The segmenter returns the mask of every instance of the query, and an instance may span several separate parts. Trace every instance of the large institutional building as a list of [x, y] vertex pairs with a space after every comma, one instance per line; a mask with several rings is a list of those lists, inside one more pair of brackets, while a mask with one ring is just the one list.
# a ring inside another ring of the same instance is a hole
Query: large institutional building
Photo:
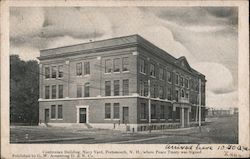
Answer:
[[184, 56], [177, 59], [148, 41], [138, 35], [130, 35], [132, 36], [121, 37], [98, 41], [44, 50], [41, 50], [39, 59], [40, 61], [40, 87], [39, 114], [40, 124], [45, 124], [59, 126], [68, 126], [72, 125], [102, 128], [117, 129], [131, 131], [144, 131], [150, 129], [163, 129], [183, 127], [187, 127], [195, 124], [200, 116], [203, 122], [205, 119], [205, 76], [191, 68]]

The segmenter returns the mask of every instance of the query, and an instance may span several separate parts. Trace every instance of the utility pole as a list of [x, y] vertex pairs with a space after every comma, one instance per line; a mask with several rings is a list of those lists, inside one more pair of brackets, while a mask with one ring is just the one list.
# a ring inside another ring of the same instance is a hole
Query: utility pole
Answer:
[[148, 106], [148, 111], [149, 113], [148, 112], [149, 122], [149, 132], [151, 132], [151, 90], [150, 79], [148, 79], [148, 99], [149, 97]]
[[199, 79], [199, 129], [201, 132], [201, 79]]

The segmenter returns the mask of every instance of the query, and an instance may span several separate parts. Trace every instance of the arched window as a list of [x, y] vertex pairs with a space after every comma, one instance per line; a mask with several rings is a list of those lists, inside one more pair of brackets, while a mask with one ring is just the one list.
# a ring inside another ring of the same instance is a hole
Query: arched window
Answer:
[[85, 83], [84, 88], [84, 97], [89, 97], [90, 95], [90, 83]]

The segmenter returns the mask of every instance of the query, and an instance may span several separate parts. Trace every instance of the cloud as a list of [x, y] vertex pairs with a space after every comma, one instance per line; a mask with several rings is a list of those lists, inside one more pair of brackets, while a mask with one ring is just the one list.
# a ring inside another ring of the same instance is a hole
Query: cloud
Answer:
[[[134, 34], [138, 34], [140, 35], [157, 46], [166, 51], [177, 58], [184, 55], [186, 56], [189, 61], [194, 60], [195, 58], [189, 51], [187, 48], [174, 38], [173, 33], [168, 27], [162, 25], [162, 22], [156, 17], [154, 15], [143, 12], [142, 10], [134, 7], [129, 7], [123, 10], [116, 9], [112, 9], [112, 12], [104, 12], [109, 18], [113, 25], [113, 37], [128, 35]], [[111, 16], [110, 13], [114, 13]], [[129, 23], [128, 21], [129, 18]]]
[[49, 42], [47, 46], [47, 48], [54, 48], [64, 46], [72, 45], [86, 42], [86, 40], [74, 38], [69, 36], [62, 36], [60, 37], [51, 38], [50, 37]]
[[137, 7], [65, 7], [43, 8], [33, 8], [11, 7], [10, 18], [10, 42], [11, 54], [19, 54], [23, 60], [35, 59], [39, 54], [39, 49], [51, 48], [81, 43], [85, 42], [116, 37], [133, 34], [139, 34], [146, 39], [175, 57], [185, 56], [192, 67], [206, 75], [207, 81], [207, 104], [214, 105], [226, 106], [231, 103], [237, 103], [237, 60], [238, 54], [237, 13], [237, 9], [233, 7]]
[[46, 20], [43, 26], [42, 32], [40, 36], [50, 38], [48, 37], [66, 36], [70, 36], [76, 38], [83, 38], [81, 39], [99, 37], [105, 34], [110, 34], [111, 28], [111, 26], [109, 22], [105, 16], [98, 11], [93, 8], [91, 9], [84, 8], [80, 9], [72, 7], [71, 8], [57, 7], [55, 8], [45, 8], [45, 16]]
[[238, 18], [237, 14], [238, 12], [237, 7], [140, 7], [143, 11], [150, 12], [154, 14], [158, 17], [165, 20], [177, 23], [179, 25], [184, 25], [182, 26], [191, 25], [213, 25], [211, 26], [218, 25], [224, 26], [227, 25], [237, 25]]
[[225, 108], [234, 107], [238, 107], [238, 92], [237, 90], [229, 93], [220, 94], [216, 94], [210, 91], [206, 91], [206, 105], [210, 107], [219, 108]]
[[44, 12], [42, 8], [26, 7], [11, 7], [10, 10], [10, 37], [13, 38], [20, 38], [20, 37], [29, 35], [30, 36], [35, 36], [42, 28], [44, 20]]
[[10, 54], [15, 54], [20, 55], [18, 56], [22, 59], [29, 60], [37, 60], [37, 59], [33, 57], [39, 57], [40, 55], [39, 49], [33, 47], [22, 45], [24, 46], [12, 46], [10, 49]]
[[207, 90], [208, 90], [216, 94], [220, 94], [227, 93], [231, 92], [235, 90], [233, 83], [233, 77], [230, 71], [224, 66], [222, 64], [210, 62], [199, 62], [201, 63], [196, 63], [191, 66], [198, 71], [203, 73], [206, 77], [207, 82], [206, 84]]
[[203, 32], [209, 32], [209, 33], [213, 32], [217, 32], [222, 30], [226, 28], [223, 26], [211, 26], [207, 25], [207, 26], [202, 25], [204, 26], [198, 25], [192, 25], [190, 26], [185, 26], [185, 29], [189, 30], [193, 32], [199, 32], [197, 33], [201, 32], [205, 33]]

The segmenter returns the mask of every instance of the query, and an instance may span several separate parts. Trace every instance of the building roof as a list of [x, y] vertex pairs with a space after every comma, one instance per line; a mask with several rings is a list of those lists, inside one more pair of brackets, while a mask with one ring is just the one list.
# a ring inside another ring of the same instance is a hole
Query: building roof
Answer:
[[73, 45], [66, 46], [54, 48], [52, 48], [40, 50], [40, 57], [38, 57], [39, 60], [55, 58], [65, 56], [69, 56], [81, 54], [88, 54], [92, 52], [104, 51], [107, 50], [123, 48], [137, 46], [150, 50], [156, 54], [157, 53], [160, 57], [164, 59], [168, 59], [169, 62], [183, 69], [185, 69], [197, 75], [205, 77], [205, 76], [200, 73], [192, 68], [190, 66], [187, 61], [185, 57], [183, 56], [177, 59], [171, 55], [167, 52], [161, 49], [152, 43], [137, 34], [132, 35], [119, 37], [109, 39], [101, 40]]

